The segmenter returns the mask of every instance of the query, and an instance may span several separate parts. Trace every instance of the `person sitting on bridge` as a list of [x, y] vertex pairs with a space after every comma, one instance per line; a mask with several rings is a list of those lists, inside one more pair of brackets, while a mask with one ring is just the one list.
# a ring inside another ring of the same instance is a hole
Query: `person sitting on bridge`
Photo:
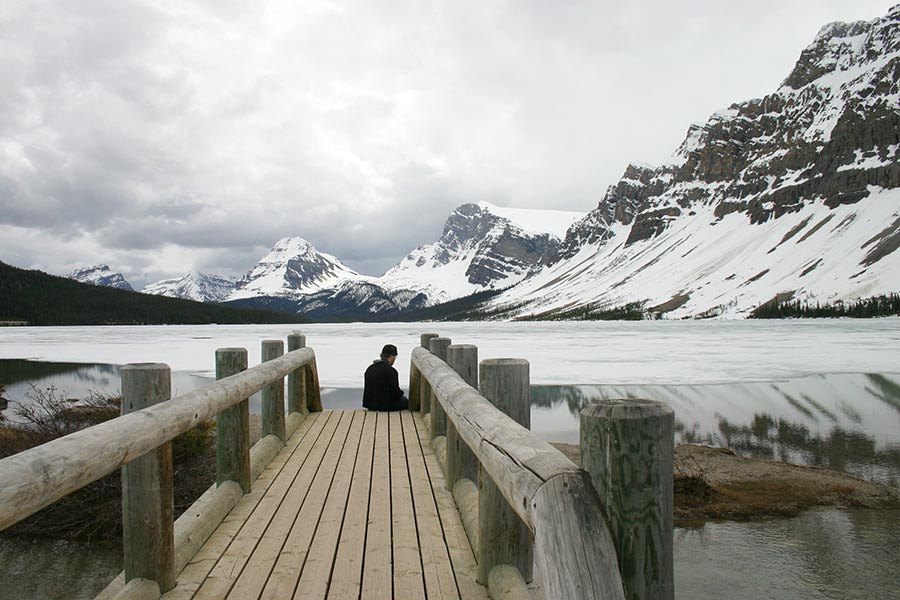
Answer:
[[396, 411], [408, 409], [408, 401], [399, 385], [398, 372], [393, 366], [397, 356], [397, 347], [391, 344], [387, 344], [383, 347], [380, 358], [367, 368], [364, 375], [363, 407], [370, 410], [381, 411]]

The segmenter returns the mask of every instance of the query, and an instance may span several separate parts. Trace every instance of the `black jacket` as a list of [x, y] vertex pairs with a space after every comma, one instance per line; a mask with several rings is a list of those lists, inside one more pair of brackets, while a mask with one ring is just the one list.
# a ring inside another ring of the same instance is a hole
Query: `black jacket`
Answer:
[[399, 386], [398, 371], [384, 359], [379, 359], [369, 366], [365, 372], [364, 379], [363, 407], [372, 410], [386, 411], [401, 410], [403, 406], [404, 393]]

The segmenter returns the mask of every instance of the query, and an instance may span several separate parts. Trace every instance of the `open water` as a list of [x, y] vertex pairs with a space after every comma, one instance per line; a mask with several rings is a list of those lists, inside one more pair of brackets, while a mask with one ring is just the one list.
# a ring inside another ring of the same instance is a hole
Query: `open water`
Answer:
[[[745, 455], [830, 467], [897, 487], [900, 476], [900, 319], [769, 322], [737, 321], [609, 323], [480, 323], [303, 325], [309, 344], [316, 350], [326, 407], [349, 408], [359, 406], [361, 373], [385, 342], [400, 345], [401, 382], [408, 376], [408, 352], [423, 331], [436, 331], [460, 343], [477, 343], [481, 358], [520, 357], [531, 362], [533, 430], [544, 439], [577, 443], [579, 409], [598, 398], [641, 397], [663, 400], [675, 409], [677, 441], [726, 445]], [[818, 599], [823, 598], [896, 598], [900, 583], [900, 511], [821, 509], [790, 519], [775, 519], [754, 523], [712, 523], [675, 532], [676, 597], [681, 599], [726, 598]], [[173, 389], [180, 394], [211, 380], [216, 347], [246, 346], [255, 365], [261, 339], [283, 338], [291, 331], [283, 326], [199, 326], [195, 327], [93, 327], [0, 329], [0, 361], [0, 378], [11, 401], [25, 401], [31, 385], [75, 397], [88, 391], [118, 393], [118, 365], [130, 362], [167, 362], [173, 368]], [[0, 540], [0, 598], [91, 598], [119, 568], [119, 553], [113, 548], [51, 543]], [[41, 573], [26, 586], [22, 573]]]

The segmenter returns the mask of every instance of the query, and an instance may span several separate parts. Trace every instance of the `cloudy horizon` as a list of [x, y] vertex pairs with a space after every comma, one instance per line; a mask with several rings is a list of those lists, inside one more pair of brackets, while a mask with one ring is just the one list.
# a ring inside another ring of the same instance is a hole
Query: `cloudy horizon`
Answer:
[[435, 242], [449, 213], [462, 203], [485, 201], [502, 206], [589, 212], [632, 161], [659, 165], [678, 147], [691, 123], [704, 121], [718, 109], [775, 91], [820, 28], [832, 21], [870, 20], [885, 15], [893, 1], [762, 0], [749, 7], [705, 0], [670, 3], [654, 0], [609, 5], [590, 1], [349, 1], [271, 2], [260, 8], [232, 0], [183, 2], [14, 0], [0, 8], [0, 76], [6, 84], [0, 108], [0, 262], [62, 275], [81, 267], [106, 262], [137, 288], [193, 270], [239, 278], [282, 237], [299, 236], [363, 274], [380, 275], [418, 245]]

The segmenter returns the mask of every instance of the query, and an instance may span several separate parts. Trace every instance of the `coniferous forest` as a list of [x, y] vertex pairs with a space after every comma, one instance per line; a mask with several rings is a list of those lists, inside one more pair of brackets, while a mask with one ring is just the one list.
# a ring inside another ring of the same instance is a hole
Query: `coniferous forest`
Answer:
[[865, 318], [900, 315], [900, 294], [893, 293], [849, 302], [839, 302], [823, 304], [797, 300], [778, 303], [773, 302], [761, 305], [752, 313], [751, 318], [768, 319], [795, 318], [833, 318], [838, 317]]
[[82, 283], [36, 271], [24, 270], [0, 262], [0, 321], [24, 321], [31, 325], [123, 325], [146, 324], [210, 324], [290, 323], [309, 322], [304, 316], [258, 310], [230, 308], [208, 303], [151, 295]]

